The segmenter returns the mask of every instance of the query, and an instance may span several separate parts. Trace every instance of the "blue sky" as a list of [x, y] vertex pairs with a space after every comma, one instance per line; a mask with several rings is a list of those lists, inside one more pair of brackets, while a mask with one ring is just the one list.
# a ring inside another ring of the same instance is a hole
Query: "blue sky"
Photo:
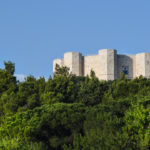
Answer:
[[52, 74], [52, 65], [53, 59], [63, 57], [64, 52], [71, 51], [81, 52], [84, 55], [97, 54], [98, 49], [108, 48], [117, 49], [119, 53], [124, 53], [133, 54], [141, 52], [150, 52], [150, 0], [77, 0], [4, 0], [0, 2], [0, 68], [3, 68], [3, 62], [9, 60], [15, 63], [16, 69], [15, 74], [22, 75], [34, 75], [35, 77], [44, 76], [47, 78]]

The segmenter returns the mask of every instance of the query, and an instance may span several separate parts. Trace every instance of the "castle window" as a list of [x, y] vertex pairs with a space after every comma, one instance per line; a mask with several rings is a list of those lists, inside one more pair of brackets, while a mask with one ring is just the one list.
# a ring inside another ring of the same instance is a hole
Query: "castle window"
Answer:
[[128, 72], [129, 68], [128, 66], [122, 66], [122, 72], [126, 75], [128, 75], [129, 71]]

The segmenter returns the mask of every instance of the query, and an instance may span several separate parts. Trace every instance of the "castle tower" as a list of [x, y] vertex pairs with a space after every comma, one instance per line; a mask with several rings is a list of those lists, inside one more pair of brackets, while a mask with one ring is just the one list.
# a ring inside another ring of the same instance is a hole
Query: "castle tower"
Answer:
[[141, 75], [145, 77], [150, 78], [150, 53], [138, 53], [140, 54], [136, 54], [136, 76], [139, 77]]
[[100, 80], [113, 80], [117, 78], [117, 54], [116, 50], [110, 49], [101, 49], [103, 50], [99, 50], [99, 74], [98, 76]]
[[64, 59], [55, 59], [53, 62], [53, 72], [55, 72], [55, 69], [57, 63], [61, 68], [64, 64]]
[[82, 55], [80, 53], [76, 52], [68, 52], [64, 54], [64, 65], [70, 68], [70, 72], [72, 72], [72, 73], [77, 75], [78, 76], [82, 76], [83, 74], [83, 70], [82, 65], [83, 67], [82, 62]]

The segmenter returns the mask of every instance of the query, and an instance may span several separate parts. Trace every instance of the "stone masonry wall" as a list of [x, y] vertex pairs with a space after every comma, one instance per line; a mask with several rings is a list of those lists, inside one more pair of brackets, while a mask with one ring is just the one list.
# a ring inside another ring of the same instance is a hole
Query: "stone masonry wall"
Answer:
[[128, 68], [128, 72], [127, 76], [126, 74], [127, 78], [131, 79], [135, 77], [135, 56], [127, 55], [118, 55], [117, 58], [117, 65], [118, 63], [117, 72], [117, 78], [120, 78], [120, 75], [123, 69], [123, 67], [127, 67]]
[[141, 53], [134, 55], [117, 55], [117, 51], [112, 49], [104, 49], [99, 51], [97, 55], [87, 56], [83, 56], [79, 53], [75, 52], [69, 52], [64, 54], [64, 59], [55, 59], [53, 62], [53, 71], [55, 71], [55, 67], [56, 63], [60, 65], [61, 66], [66, 66], [70, 68], [70, 71], [78, 76], [83, 76], [90, 75], [91, 70], [93, 70], [98, 78], [101, 80], [113, 80], [120, 77], [121, 71], [125, 74], [127, 78], [131, 79], [139, 76], [142, 75], [145, 77], [150, 78], [150, 53]]
[[89, 75], [90, 75], [91, 70], [93, 70], [98, 78], [99, 76], [100, 78], [100, 66], [99, 59], [99, 55], [95, 55], [91, 56], [84, 56], [84, 64], [83, 62], [84, 66], [84, 76]]

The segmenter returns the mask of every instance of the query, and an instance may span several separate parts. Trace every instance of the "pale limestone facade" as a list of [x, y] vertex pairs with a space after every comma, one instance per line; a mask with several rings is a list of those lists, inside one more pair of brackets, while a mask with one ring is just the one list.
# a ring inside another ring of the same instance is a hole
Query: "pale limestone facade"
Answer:
[[145, 77], [150, 78], [150, 53], [141, 53], [134, 55], [123, 55], [117, 54], [117, 51], [112, 49], [103, 49], [99, 51], [97, 55], [87, 56], [82, 56], [82, 54], [77, 52], [68, 52], [64, 54], [64, 59], [55, 59], [53, 62], [53, 73], [55, 70], [55, 65], [57, 64], [61, 66], [66, 66], [70, 68], [70, 71], [78, 76], [83, 76], [90, 75], [91, 70], [93, 70], [98, 78], [101, 80], [113, 80], [119, 78], [120, 78], [121, 71], [122, 73], [123, 71], [127, 78], [132, 79], [141, 75]]

